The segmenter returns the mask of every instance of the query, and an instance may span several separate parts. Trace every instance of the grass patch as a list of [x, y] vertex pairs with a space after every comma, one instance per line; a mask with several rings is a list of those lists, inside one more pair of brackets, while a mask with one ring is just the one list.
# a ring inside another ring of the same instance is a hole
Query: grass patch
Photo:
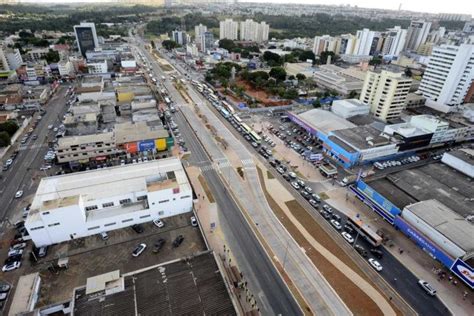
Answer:
[[274, 177], [272, 173], [271, 172], [267, 170], [267, 178], [270, 179], [274, 179]]
[[174, 71], [174, 70], [170, 65], [166, 64], [160, 63], [160, 68], [164, 71], [171, 72], [169, 71]]
[[[302, 248], [306, 249], [306, 254], [315, 265], [345, 303], [352, 312], [356, 315], [375, 315], [383, 313], [376, 304], [347, 277], [329, 262], [322, 254], [315, 250], [303, 235], [295, 224], [290, 220], [268, 192], [263, 181], [263, 174], [261, 169], [257, 167], [257, 169], [264, 193], [269, 205], [279, 220], [298, 244]], [[316, 220], [295, 200], [285, 202], [292, 214], [297, 220], [310, 234], [314, 238], [324, 247], [336, 256], [354, 271], [369, 282], [370, 284], [374, 285], [358, 267], [342, 250], [326, 232], [321, 228]], [[391, 304], [398, 316], [401, 315], [397, 308]], [[310, 309], [306, 306], [307, 311]], [[304, 311], [306, 307], [302, 307]]]
[[304, 180], [308, 180], [307, 179], [300, 171], [296, 170], [293, 172], [300, 178]]
[[210, 203], [215, 203], [215, 200], [208, 186], [206, 181], [202, 175], [199, 175], [198, 177], [198, 181], [199, 180]]
[[244, 178], [244, 172], [242, 167], [237, 167], [237, 171], [239, 175], [240, 175], [243, 180]]
[[320, 192], [322, 193], [318, 193], [318, 194], [322, 200], [326, 200], [330, 198], [325, 192]]

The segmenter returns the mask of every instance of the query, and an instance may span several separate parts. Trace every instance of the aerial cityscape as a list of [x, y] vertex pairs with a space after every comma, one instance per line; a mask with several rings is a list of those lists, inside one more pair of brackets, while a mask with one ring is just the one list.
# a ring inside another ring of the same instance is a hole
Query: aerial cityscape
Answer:
[[376, 3], [372, 9], [366, 1], [316, 3], [248, 2], [233, 0], [169, 0], [41, 1], [0, 0], [0, 257], [3, 261], [0, 279], [0, 315], [430, 315], [474, 315], [474, 7], [468, 3], [435, 3], [424, 11], [419, 3]]

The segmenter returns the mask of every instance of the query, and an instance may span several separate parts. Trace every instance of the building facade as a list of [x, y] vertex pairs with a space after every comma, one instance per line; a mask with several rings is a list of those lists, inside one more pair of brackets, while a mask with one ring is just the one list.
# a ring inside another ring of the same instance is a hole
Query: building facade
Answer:
[[428, 106], [445, 108], [448, 112], [450, 108], [461, 105], [474, 79], [474, 45], [470, 44], [463, 44], [459, 46], [449, 45], [443, 45], [434, 47], [430, 59], [419, 88], [425, 98], [426, 97]]
[[212, 49], [214, 45], [214, 36], [212, 32], [204, 32], [200, 37], [200, 47], [202, 52], [206, 52], [208, 50]]
[[381, 51], [382, 55], [387, 56], [392, 58], [394, 57], [398, 57], [402, 51], [405, 45], [407, 34], [407, 30], [403, 29], [399, 26], [395, 26], [394, 28], [387, 30]]
[[195, 26], [195, 39], [197, 43], [205, 32], [207, 32], [207, 26], [200, 24]]
[[402, 73], [396, 73], [386, 70], [382, 70], [380, 73], [369, 71], [366, 76], [359, 100], [370, 105], [370, 112], [374, 114], [374, 116], [385, 122], [399, 117], [406, 104], [405, 102], [412, 82], [412, 79], [404, 77]]
[[375, 32], [365, 28], [365, 29], [357, 31], [356, 36], [356, 42], [353, 54], [355, 55], [362, 56], [369, 56], [370, 54], [375, 35]]
[[240, 22], [240, 40], [245, 41], [253, 41], [259, 43], [263, 42], [268, 41], [269, 25], [264, 22], [259, 22], [261, 23], [256, 22], [251, 19], [247, 19], [247, 20]]
[[82, 56], [86, 58], [86, 51], [93, 51], [99, 47], [98, 39], [97, 37], [95, 25], [94, 23], [81, 23], [80, 25], [74, 26], [74, 30], [79, 51]]
[[238, 22], [236, 22], [231, 19], [227, 19], [223, 21], [220, 21], [220, 34], [219, 39], [224, 39], [237, 40], [238, 38]]
[[44, 246], [80, 238], [137, 224], [192, 211], [192, 189], [180, 160], [174, 157], [154, 161], [51, 177], [43, 178], [35, 194], [25, 226], [37, 247]]
[[421, 44], [425, 43], [431, 27], [431, 22], [421, 21], [412, 21], [408, 29], [406, 42], [405, 49], [408, 50], [416, 51]]

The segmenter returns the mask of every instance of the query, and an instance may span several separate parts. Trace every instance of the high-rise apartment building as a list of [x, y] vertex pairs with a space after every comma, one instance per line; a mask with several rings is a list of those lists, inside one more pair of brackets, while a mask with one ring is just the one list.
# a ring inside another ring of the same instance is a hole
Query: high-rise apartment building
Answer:
[[95, 48], [99, 47], [98, 40], [96, 32], [95, 23], [82, 23], [79, 25], [74, 26], [74, 30], [79, 51], [82, 56], [86, 58], [86, 51], [95, 51]]
[[361, 91], [360, 100], [364, 103], [370, 105], [370, 112], [377, 118], [386, 122], [398, 118], [405, 105], [405, 101], [409, 91], [412, 81], [410, 78], [406, 78], [402, 73], [397, 73], [386, 70], [382, 70], [381, 72], [368, 71]]
[[8, 61], [4, 52], [4, 51], [0, 45], [0, 72], [3, 72], [10, 71], [10, 68], [8, 64]]
[[399, 56], [405, 45], [407, 34], [407, 30], [403, 29], [399, 26], [395, 26], [394, 28], [388, 29], [385, 35], [381, 52], [382, 55], [387, 56], [395, 57]]
[[15, 70], [20, 67], [23, 62], [22, 56], [21, 55], [18, 49], [13, 49], [0, 46], [0, 71], [6, 71]]
[[365, 28], [365, 29], [357, 31], [356, 36], [356, 42], [353, 54], [355, 55], [364, 56], [369, 56], [371, 51], [375, 35], [375, 32]]
[[406, 42], [405, 49], [408, 50], [416, 51], [421, 44], [425, 43], [431, 27], [431, 22], [421, 21], [412, 21], [408, 29], [407, 34], [407, 38]]
[[467, 93], [474, 79], [474, 45], [470, 44], [463, 44], [459, 46], [449, 45], [443, 45], [434, 47], [427, 67], [423, 76], [419, 89], [427, 100], [427, 105], [437, 108], [448, 110], [453, 106], [457, 106], [463, 103]]
[[188, 43], [188, 36], [186, 32], [185, 31], [175, 30], [176, 31], [172, 31], [172, 40], [179, 44], [180, 45], [184, 46], [185, 45]]
[[264, 22], [259, 23], [254, 21], [251, 19], [247, 19], [247, 20], [240, 22], [240, 39], [244, 41], [253, 41], [258, 43], [268, 41], [269, 25]]
[[335, 53], [338, 55], [349, 55], [353, 54], [356, 42], [356, 37], [352, 34], [341, 34], [337, 40], [336, 44]]
[[202, 52], [205, 52], [213, 47], [214, 43], [214, 36], [212, 32], [205, 32], [201, 35], [200, 40], [200, 48]]
[[220, 21], [220, 39], [224, 39], [237, 40], [238, 38], [238, 22], [236, 22], [231, 19], [227, 19], [223, 21]]
[[195, 26], [195, 38], [196, 42], [200, 41], [201, 36], [206, 32], [207, 32], [207, 26], [200, 24]]

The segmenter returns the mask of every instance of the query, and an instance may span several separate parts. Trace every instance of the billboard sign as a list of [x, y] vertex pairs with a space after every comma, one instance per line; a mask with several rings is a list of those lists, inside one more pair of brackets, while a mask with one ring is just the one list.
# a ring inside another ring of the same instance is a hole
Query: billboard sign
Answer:
[[378, 204], [382, 209], [391, 214], [391, 216], [396, 216], [400, 214], [401, 214], [401, 210], [392, 203], [386, 198], [380, 194], [375, 190], [368, 185], [363, 181], [359, 180], [357, 183], [357, 189], [363, 193], [370, 199], [374, 202]]
[[463, 281], [472, 289], [474, 289], [474, 269], [467, 264], [459, 258], [453, 263], [453, 264], [450, 269], [455, 274]]
[[394, 221], [395, 226], [403, 232], [407, 236], [415, 242], [415, 243], [432, 257], [442, 263], [447, 267], [453, 266], [454, 260], [441, 249], [433, 242], [430, 240], [402, 218], [397, 216]]
[[154, 150], [155, 148], [155, 140], [151, 139], [147, 140], [145, 140], [138, 142], [138, 148], [140, 152]]

